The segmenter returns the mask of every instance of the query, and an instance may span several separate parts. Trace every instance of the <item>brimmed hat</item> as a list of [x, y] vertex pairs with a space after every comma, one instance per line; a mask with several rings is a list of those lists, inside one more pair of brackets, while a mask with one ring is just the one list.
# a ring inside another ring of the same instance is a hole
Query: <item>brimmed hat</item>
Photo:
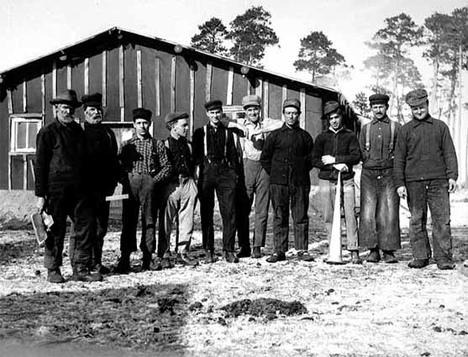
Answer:
[[389, 101], [390, 97], [388, 95], [384, 94], [374, 94], [369, 97], [369, 102], [371, 106], [374, 104], [383, 104], [387, 105]]
[[259, 96], [255, 95], [247, 95], [242, 98], [242, 104], [244, 109], [246, 109], [248, 107], [253, 106], [260, 107], [261, 105], [261, 99]]
[[301, 104], [299, 100], [297, 99], [286, 99], [283, 103], [283, 110], [287, 107], [295, 107], [299, 112], [301, 108]]
[[135, 121], [138, 119], [143, 119], [149, 121], [151, 120], [152, 113], [150, 110], [143, 108], [137, 108], [132, 111], [133, 117], [133, 121]]
[[324, 106], [324, 117], [326, 117], [330, 114], [333, 113], [342, 107], [338, 102], [334, 101], [328, 101], [330, 102], [326, 102]]
[[217, 100], [212, 100], [207, 102], [204, 104], [206, 111], [208, 111], [216, 109], [222, 109], [222, 106], [223, 104], [221, 100], [219, 100], [215, 99]]
[[189, 114], [185, 112], [172, 112], [174, 113], [170, 113], [165, 116], [165, 123], [168, 124], [170, 123], [178, 120], [181, 119], [189, 118]]
[[428, 100], [428, 94], [426, 90], [424, 89], [416, 89], [406, 94], [405, 100], [407, 104], [411, 107], [420, 105], [424, 103]]
[[102, 107], [102, 94], [100, 93], [93, 93], [95, 94], [86, 95], [82, 96], [81, 100], [83, 104], [84, 107], [90, 107], [88, 106], [97, 107]]
[[76, 92], [73, 90], [64, 90], [66, 91], [60, 93], [49, 102], [54, 105], [57, 104], [67, 104], [75, 108], [80, 107], [82, 103], [78, 101]]

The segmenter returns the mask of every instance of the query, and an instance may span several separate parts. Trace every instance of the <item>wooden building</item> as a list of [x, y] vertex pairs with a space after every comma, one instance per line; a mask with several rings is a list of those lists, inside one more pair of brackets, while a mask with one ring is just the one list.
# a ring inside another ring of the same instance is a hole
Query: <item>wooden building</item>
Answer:
[[[242, 114], [241, 98], [248, 94], [259, 94], [263, 99], [263, 113], [264, 117], [281, 118], [281, 108], [284, 98], [299, 98], [302, 104], [301, 126], [315, 137], [322, 129], [322, 105], [327, 100], [339, 100], [347, 109], [346, 125], [355, 130], [355, 116], [340, 93], [334, 90], [285, 77], [269, 71], [243, 65], [234, 61], [157, 38], [141, 35], [118, 28], [114, 28], [25, 64], [0, 73], [0, 189], [17, 190], [30, 190], [34, 189], [33, 167], [36, 135], [41, 127], [53, 120], [53, 108], [49, 101], [59, 92], [69, 88], [75, 90], [80, 98], [84, 94], [102, 92], [106, 124], [112, 127], [120, 139], [132, 128], [132, 109], [143, 106], [153, 112], [153, 134], [157, 139], [168, 136], [163, 117], [170, 111], [186, 111], [190, 113], [190, 133], [207, 122], [203, 104], [210, 99], [222, 99], [226, 114], [237, 117]], [[82, 108], [75, 113], [78, 117], [83, 118]]]

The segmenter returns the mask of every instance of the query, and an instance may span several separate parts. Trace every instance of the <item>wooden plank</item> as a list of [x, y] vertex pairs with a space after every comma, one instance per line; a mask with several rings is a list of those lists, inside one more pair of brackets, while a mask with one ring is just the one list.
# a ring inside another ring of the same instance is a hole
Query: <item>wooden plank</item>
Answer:
[[301, 112], [299, 120], [300, 126], [301, 128], [305, 129], [306, 124], [305, 120], [306, 110], [306, 97], [305, 88], [300, 88], [300, 96], [301, 108]]
[[22, 107], [23, 112], [27, 112], [27, 82], [25, 81], [23, 81], [22, 85], [23, 89], [22, 103], [23, 109]]
[[67, 89], [72, 89], [72, 68], [70, 64], [68, 64], [67, 67]]
[[160, 80], [161, 76], [160, 65], [160, 59], [156, 57], [155, 62], [155, 106], [156, 106], [155, 110], [156, 116], [160, 116], [161, 114], [161, 91]]
[[269, 117], [269, 82], [267, 78], [264, 82], [263, 95], [263, 116], [264, 118]]
[[189, 116], [190, 114], [189, 125], [189, 133], [190, 137], [192, 137], [194, 129], [194, 125], [195, 107], [195, 70], [191, 68], [190, 73], [190, 111]]
[[87, 56], [84, 61], [84, 95], [89, 94], [89, 59]]
[[52, 77], [52, 98], [55, 98], [57, 94], [57, 62], [55, 61], [53, 62]]
[[212, 65], [209, 61], [207, 64], [206, 78], [205, 89], [205, 99], [208, 103], [209, 100], [211, 100], [211, 93], [212, 75]]
[[101, 87], [102, 95], [102, 103], [103, 107], [107, 107], [107, 52], [105, 49], [102, 53], [102, 89]]
[[46, 78], [44, 72], [41, 76], [41, 100], [42, 116], [43, 121], [45, 116], [46, 110]]
[[141, 50], [137, 50], [137, 103], [138, 107], [143, 107], [142, 90], [142, 67]]
[[283, 85], [282, 90], [282, 102], [284, 102], [287, 98], [288, 89], [287, 85]]
[[119, 49], [119, 98], [120, 114], [121, 118], [120, 119], [122, 123], [125, 119], [125, 110], [124, 105], [125, 107], [124, 88], [124, 48], [122, 44]]
[[171, 81], [170, 85], [171, 90], [170, 105], [171, 112], [174, 112], [176, 107], [176, 73], [177, 57], [173, 56], [171, 60]]
[[28, 170], [27, 159], [27, 155], [25, 154], [22, 155], [23, 159], [23, 189], [24, 191], [27, 190], [27, 176]]
[[8, 107], [8, 113], [11, 114], [12, 114], [14, 110], [13, 109], [12, 93], [10, 89], [7, 89], [7, 93]]
[[258, 86], [255, 89], [255, 94], [258, 96], [262, 96], [263, 86], [263, 79], [261, 78], [257, 78], [258, 82]]
[[231, 106], [233, 103], [233, 99], [234, 79], [234, 69], [233, 67], [229, 67], [228, 77], [227, 90], [226, 105]]

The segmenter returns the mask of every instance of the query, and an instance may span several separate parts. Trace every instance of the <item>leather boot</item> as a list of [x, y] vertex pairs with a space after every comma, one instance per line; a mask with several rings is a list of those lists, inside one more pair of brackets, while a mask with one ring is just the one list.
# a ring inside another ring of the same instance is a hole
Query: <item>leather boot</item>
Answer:
[[51, 283], [53, 283], [60, 284], [65, 282], [65, 280], [63, 277], [59, 268], [55, 269], [49, 269], [48, 271], [48, 275], [47, 280]]
[[261, 250], [261, 248], [259, 247], [253, 247], [252, 259], [253, 258], [258, 259], [262, 257]]
[[351, 264], [362, 264], [362, 261], [359, 256], [359, 252], [358, 250], [355, 250], [351, 251]]
[[419, 269], [426, 267], [428, 264], [429, 266], [429, 259], [413, 259], [412, 261], [408, 263], [408, 267], [412, 268]]
[[377, 263], [379, 262], [381, 258], [380, 256], [379, 249], [377, 248], [372, 248], [374, 249], [370, 249], [370, 252], [366, 259], [367, 262], [373, 263]]
[[205, 252], [205, 261], [204, 259], [205, 264], [210, 264], [215, 262], [215, 259], [213, 251], [207, 250]]

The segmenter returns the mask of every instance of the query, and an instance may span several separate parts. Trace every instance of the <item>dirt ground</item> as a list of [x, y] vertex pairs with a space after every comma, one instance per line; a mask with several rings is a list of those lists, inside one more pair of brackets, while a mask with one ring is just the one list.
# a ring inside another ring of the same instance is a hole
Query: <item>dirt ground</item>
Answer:
[[[140, 253], [132, 255], [133, 272], [127, 275], [108, 275], [103, 282], [90, 284], [69, 281], [61, 286], [46, 283], [46, 272], [42, 265], [43, 249], [38, 247], [32, 230], [0, 230], [0, 356], [9, 356], [237, 356], [468, 356], [468, 275], [461, 262], [468, 258], [468, 201], [466, 193], [461, 193], [452, 200], [453, 247], [458, 269], [441, 272], [434, 263], [422, 270], [410, 270], [406, 265], [411, 258], [407, 230], [403, 212], [402, 250], [397, 253], [398, 264], [328, 265], [322, 261], [328, 249], [319, 214], [311, 206], [310, 249], [317, 261], [310, 263], [298, 261], [291, 249], [286, 263], [269, 264], [263, 259], [242, 258], [240, 264], [229, 264], [219, 260], [216, 264], [188, 267], [177, 265], [171, 270], [139, 272]], [[106, 265], [113, 266], [118, 258], [119, 230], [115, 229], [106, 236], [104, 259]], [[203, 259], [200, 231], [196, 231], [191, 255]], [[68, 280], [71, 274], [68, 257], [65, 255], [63, 273]], [[271, 253], [272, 236], [270, 227], [265, 254]], [[216, 245], [220, 247], [221, 232], [217, 231]], [[347, 253], [343, 251], [345, 261], [349, 260]]]

